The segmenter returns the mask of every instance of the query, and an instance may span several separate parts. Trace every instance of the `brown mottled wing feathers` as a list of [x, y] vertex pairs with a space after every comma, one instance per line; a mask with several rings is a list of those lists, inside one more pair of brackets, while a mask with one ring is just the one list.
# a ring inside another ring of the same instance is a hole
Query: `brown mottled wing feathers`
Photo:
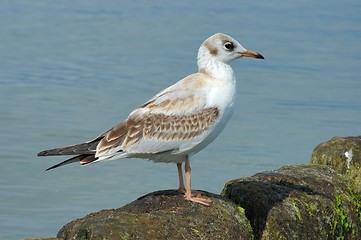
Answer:
[[176, 140], [181, 141], [194, 138], [200, 135], [216, 122], [219, 115], [219, 110], [216, 108], [208, 108], [193, 114], [187, 115], [174, 115], [156, 114], [149, 112], [140, 115], [134, 114], [129, 116], [128, 120], [116, 126], [104, 134], [102, 139], [99, 143], [97, 149], [96, 157], [98, 157], [109, 152], [115, 148], [119, 147], [118, 151], [126, 151], [130, 148], [141, 154], [142, 149], [137, 149], [136, 144], [141, 140], [148, 141], [161, 140], [165, 141]]
[[125, 121], [115, 126], [100, 136], [102, 137], [102, 138], [97, 146], [97, 151], [96, 156], [101, 155], [101, 154], [110, 150], [116, 146], [120, 145], [121, 143], [124, 139], [128, 131], [127, 125], [127, 121]]
[[146, 117], [144, 121], [143, 132], [143, 137], [146, 139], [155, 139], [168, 140], [181, 139], [181, 140], [193, 138], [201, 134], [211, 126], [216, 120], [219, 114], [218, 109], [216, 108], [209, 108], [201, 111], [197, 113], [189, 115], [184, 115], [180, 116], [174, 115], [154, 114], [150, 114]]

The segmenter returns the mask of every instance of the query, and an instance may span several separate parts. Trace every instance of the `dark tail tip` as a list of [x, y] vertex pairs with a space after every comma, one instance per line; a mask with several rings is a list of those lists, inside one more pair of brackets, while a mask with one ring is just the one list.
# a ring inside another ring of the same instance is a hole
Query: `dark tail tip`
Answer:
[[53, 169], [59, 167], [58, 165], [59, 164], [55, 165], [46, 169], [45, 171], [48, 171]]
[[37, 153], [37, 156], [48, 156], [48, 151], [46, 150], [44, 151], [40, 151], [42, 152]]
[[[47, 171], [63, 166], [68, 164], [81, 161], [82, 159], [86, 159], [91, 158], [86, 163], [82, 163], [82, 165], [87, 164], [91, 162], [95, 160], [95, 159], [94, 155], [82, 154], [83, 155], [78, 155], [66, 160], [55, 165], [50, 167], [47, 169], [45, 170]], [[91, 159], [92, 161], [90, 161]]]

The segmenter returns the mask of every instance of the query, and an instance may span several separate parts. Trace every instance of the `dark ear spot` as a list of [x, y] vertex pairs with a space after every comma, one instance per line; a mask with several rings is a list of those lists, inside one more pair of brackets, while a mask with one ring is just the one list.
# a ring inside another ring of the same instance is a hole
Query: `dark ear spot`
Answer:
[[210, 53], [213, 55], [217, 55], [218, 50], [216, 48], [212, 48], [211, 50], [210, 48]]
[[217, 55], [218, 51], [217, 49], [212, 47], [207, 43], [205, 45], [209, 51], [211, 55]]

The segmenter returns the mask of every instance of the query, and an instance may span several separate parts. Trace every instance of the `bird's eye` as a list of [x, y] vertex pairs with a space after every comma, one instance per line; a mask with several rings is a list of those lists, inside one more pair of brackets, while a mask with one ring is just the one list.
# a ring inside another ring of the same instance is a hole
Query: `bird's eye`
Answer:
[[231, 42], [227, 42], [224, 44], [224, 48], [229, 51], [232, 51], [234, 48], [234, 44]]

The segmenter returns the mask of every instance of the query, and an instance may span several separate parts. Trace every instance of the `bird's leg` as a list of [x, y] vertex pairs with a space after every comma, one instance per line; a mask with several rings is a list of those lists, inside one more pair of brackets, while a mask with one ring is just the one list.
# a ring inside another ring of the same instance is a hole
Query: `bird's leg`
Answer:
[[186, 191], [185, 196], [186, 200], [202, 204], [208, 206], [210, 206], [211, 200], [203, 198], [201, 195], [202, 194], [198, 192], [193, 195], [192, 196], [191, 183], [191, 170], [188, 156], [187, 155], [185, 162], [186, 183]]
[[182, 163], [177, 163], [177, 167], [179, 180], [179, 186], [178, 191], [181, 193], [186, 193], [186, 190], [184, 186], [183, 176], [182, 169]]

